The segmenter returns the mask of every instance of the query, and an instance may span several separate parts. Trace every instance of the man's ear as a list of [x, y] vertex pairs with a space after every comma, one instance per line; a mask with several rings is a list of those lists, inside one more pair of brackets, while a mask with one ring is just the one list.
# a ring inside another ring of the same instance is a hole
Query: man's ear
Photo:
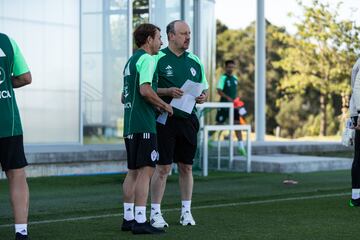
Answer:
[[151, 36], [148, 36], [146, 42], [150, 44], [151, 43], [153, 39], [152, 40]]
[[174, 37], [175, 34], [172, 32], [171, 31], [168, 35], [168, 38], [169, 40]]

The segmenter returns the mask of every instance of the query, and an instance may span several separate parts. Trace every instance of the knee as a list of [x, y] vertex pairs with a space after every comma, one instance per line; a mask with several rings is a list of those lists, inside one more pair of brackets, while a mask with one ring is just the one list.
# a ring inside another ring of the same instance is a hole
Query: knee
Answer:
[[181, 175], [191, 175], [192, 173], [192, 165], [186, 164], [179, 164], [179, 171]]
[[156, 168], [157, 176], [158, 174], [159, 178], [164, 179], [166, 179], [168, 175], [169, 174], [171, 169], [171, 165], [158, 165]]
[[17, 179], [26, 179], [25, 169], [23, 168], [19, 169], [14, 169], [6, 171], [6, 175], [9, 181], [11, 181]]

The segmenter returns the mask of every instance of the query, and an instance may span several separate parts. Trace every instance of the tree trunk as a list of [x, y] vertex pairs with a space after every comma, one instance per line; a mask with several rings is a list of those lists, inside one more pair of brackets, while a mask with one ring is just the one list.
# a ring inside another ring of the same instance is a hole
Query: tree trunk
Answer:
[[326, 104], [326, 95], [325, 97], [322, 93], [320, 96], [320, 121], [321, 119], [320, 126], [320, 136], [326, 136], [327, 123]]

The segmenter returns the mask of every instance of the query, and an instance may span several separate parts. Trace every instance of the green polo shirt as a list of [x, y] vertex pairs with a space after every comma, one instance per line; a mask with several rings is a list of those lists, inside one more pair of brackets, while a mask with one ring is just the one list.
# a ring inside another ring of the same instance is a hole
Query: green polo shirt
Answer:
[[[208, 89], [208, 83], [205, 74], [204, 68], [202, 64], [197, 56], [190, 52], [185, 52], [179, 56], [175, 55], [169, 48], [166, 48], [161, 50], [157, 56], [157, 71], [159, 79], [158, 84], [158, 88], [165, 88], [176, 87], [181, 88], [184, 83], [188, 80], [195, 82], [204, 84], [204, 89]], [[178, 109], [174, 108], [174, 116], [187, 118], [191, 115]], [[170, 103], [172, 99], [171, 97], [161, 97], [165, 102]], [[195, 105], [193, 111], [194, 113], [196, 110]]]
[[[226, 74], [222, 74], [220, 78], [217, 85], [217, 89], [218, 89], [222, 90], [225, 94], [233, 99], [235, 99], [237, 96], [237, 90], [238, 80], [235, 75], [230, 76]], [[222, 97], [221, 96], [220, 102], [228, 102], [228, 100], [226, 98]]]
[[0, 120], [0, 138], [21, 135], [23, 134], [20, 116], [16, 101], [15, 94], [12, 84], [12, 77], [16, 77], [28, 72], [30, 71], [21, 52], [18, 46], [14, 40], [10, 39], [7, 35], [0, 33], [0, 113], [1, 111]]
[[123, 73], [124, 77], [124, 84], [123, 95], [125, 100], [124, 105], [124, 137], [130, 134], [137, 133], [156, 133], [156, 128], [155, 109], [140, 93], [140, 85], [145, 84], [150, 84], [156, 93], [157, 87], [157, 74], [155, 73], [156, 65], [156, 59], [152, 56], [142, 49], [138, 49], [128, 61], [125, 66]]

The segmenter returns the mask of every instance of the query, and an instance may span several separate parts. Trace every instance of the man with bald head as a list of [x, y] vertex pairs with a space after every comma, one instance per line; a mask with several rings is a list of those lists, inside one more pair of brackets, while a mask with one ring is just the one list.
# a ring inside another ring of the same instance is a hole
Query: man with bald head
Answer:
[[[191, 115], [175, 108], [173, 117], [167, 119], [165, 125], [157, 122], [157, 127], [159, 151], [159, 160], [157, 163], [156, 169], [151, 181], [151, 207], [150, 222], [154, 227], [161, 228], [169, 226], [162, 216], [160, 207], [165, 189], [167, 177], [170, 171], [172, 162], [177, 163], [179, 171], [179, 181], [181, 196], [181, 207], [180, 224], [185, 226], [188, 225], [196, 225], [191, 213], [191, 203], [193, 187], [193, 183], [192, 166], [197, 147], [197, 133], [199, 129], [199, 122], [195, 113], [196, 109], [194, 105]], [[205, 75], [204, 68], [198, 57], [191, 52], [185, 51], [189, 48], [190, 40], [190, 28], [186, 22], [179, 20], [175, 20], [168, 24], [166, 29], [169, 44], [167, 48], [161, 50], [157, 56], [157, 72], [159, 77], [157, 94], [168, 104], [174, 98], [181, 98], [183, 94], [181, 87], [188, 80], [198, 83], [202, 83], [205, 90], [196, 99], [196, 103], [201, 104], [207, 100], [207, 95], [208, 84]]]

